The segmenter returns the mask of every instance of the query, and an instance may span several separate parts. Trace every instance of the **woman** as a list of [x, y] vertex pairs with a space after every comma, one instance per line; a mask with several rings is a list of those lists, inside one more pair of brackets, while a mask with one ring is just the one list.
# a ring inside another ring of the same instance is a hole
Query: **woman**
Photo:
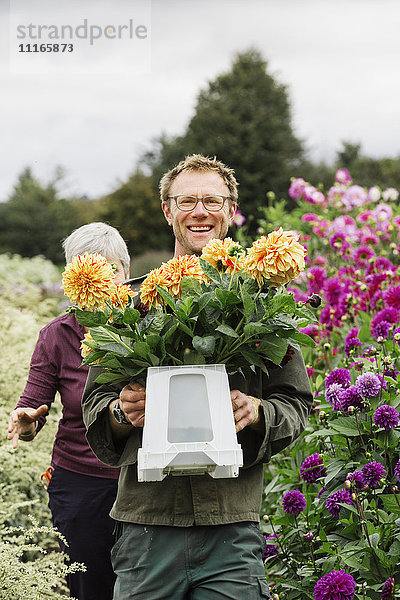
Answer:
[[[8, 433], [8, 438], [16, 449], [19, 440], [32, 441], [45, 423], [48, 411], [58, 391], [62, 402], [62, 414], [53, 447], [51, 467], [47, 471], [49, 502], [53, 523], [68, 541], [68, 547], [61, 545], [72, 561], [83, 562], [88, 570], [68, 575], [68, 584], [71, 595], [79, 600], [112, 600], [115, 579], [110, 560], [114, 523], [108, 515], [116, 495], [119, 470], [107, 466], [100, 462], [91, 451], [85, 436], [86, 430], [82, 420], [81, 399], [87, 376], [88, 368], [81, 365], [80, 345], [86, 330], [80, 325], [73, 314], [63, 314], [52, 321], [41, 330], [33, 353], [27, 382], [23, 393], [15, 409], [11, 412]], [[85, 225], [74, 231], [63, 243], [67, 265], [78, 254], [98, 252], [116, 266], [114, 282], [121, 283], [129, 276], [130, 259], [126, 244], [117, 230], [106, 224], [98, 222]]]

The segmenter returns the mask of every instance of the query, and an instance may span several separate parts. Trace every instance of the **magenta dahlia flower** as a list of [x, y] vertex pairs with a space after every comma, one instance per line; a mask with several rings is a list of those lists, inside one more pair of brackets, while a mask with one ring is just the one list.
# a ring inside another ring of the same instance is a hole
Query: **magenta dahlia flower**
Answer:
[[292, 490], [285, 493], [283, 497], [282, 505], [284, 510], [287, 514], [292, 514], [296, 516], [306, 508], [306, 501], [304, 495], [300, 491]]
[[377, 462], [373, 461], [373, 462], [368, 463], [363, 467], [362, 471], [364, 482], [372, 488], [376, 488], [380, 485], [382, 477], [387, 474], [387, 472], [383, 465]]
[[394, 469], [394, 476], [400, 479], [400, 459], [395, 466]]
[[362, 345], [362, 343], [358, 337], [359, 329], [357, 328], [352, 328], [345, 338], [344, 345], [345, 352], [348, 357], [350, 357], [351, 351], [358, 347]]
[[386, 307], [391, 308], [400, 309], [400, 285], [392, 285], [387, 288], [383, 293], [383, 299]]
[[397, 427], [399, 423], [399, 412], [393, 407], [388, 405], [384, 405], [377, 408], [374, 415], [374, 424], [388, 431]]
[[342, 503], [347, 504], [353, 506], [354, 504], [349, 491], [345, 489], [340, 489], [327, 497], [325, 505], [329, 513], [334, 517], [338, 518], [341, 508], [341, 506], [337, 503]]
[[348, 574], [347, 575], [343, 569], [339, 571], [333, 570], [318, 580], [314, 588], [313, 596], [315, 597], [315, 600], [352, 600], [354, 597], [356, 583], [352, 576]]
[[316, 453], [307, 457], [303, 462], [300, 468], [300, 477], [308, 483], [313, 483], [326, 476], [327, 472], [323, 462], [323, 458], [321, 454]]
[[349, 173], [349, 171], [345, 168], [341, 168], [336, 171], [335, 178], [335, 182], [339, 183], [340, 184], [347, 185], [351, 183], [352, 182], [352, 178]]

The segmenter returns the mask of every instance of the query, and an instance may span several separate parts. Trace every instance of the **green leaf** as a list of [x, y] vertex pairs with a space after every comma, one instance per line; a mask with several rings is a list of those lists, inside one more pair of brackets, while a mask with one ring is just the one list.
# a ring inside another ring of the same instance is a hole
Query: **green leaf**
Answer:
[[204, 356], [211, 356], [214, 352], [216, 339], [212, 336], [206, 336], [202, 337], [198, 336], [195, 336], [192, 341], [193, 346], [195, 350]]
[[316, 347], [316, 343], [312, 337], [299, 331], [295, 331], [295, 332], [291, 334], [291, 337], [296, 340], [299, 344], [304, 345], [302, 346]]
[[233, 328], [226, 324], [221, 324], [214, 330], [223, 334], [224, 335], [234, 338], [238, 338], [239, 337], [235, 330]]
[[198, 296], [202, 295], [202, 287], [200, 281], [199, 281], [193, 277], [182, 277], [181, 284], [181, 288], [183, 295]]
[[217, 269], [214, 268], [210, 263], [206, 261], [202, 258], [200, 258], [200, 264], [203, 271], [208, 278], [215, 283], [219, 285], [221, 284], [221, 276]]
[[254, 365], [259, 367], [264, 373], [268, 374], [268, 371], [264, 362], [260, 356], [254, 351], [248, 348], [240, 348], [240, 352], [241, 354], [250, 365]]
[[136, 309], [131, 306], [127, 306], [124, 311], [123, 316], [123, 322], [126, 324], [135, 324], [140, 318], [140, 312]]
[[271, 360], [275, 364], [280, 365], [287, 351], [288, 345], [287, 340], [280, 338], [274, 334], [267, 334], [263, 335], [262, 339], [258, 347], [258, 352], [264, 354], [267, 359]]
[[252, 337], [252, 336], [256, 335], [269, 334], [273, 332], [271, 328], [267, 326], [262, 323], [256, 322], [253, 322], [246, 324], [243, 329], [243, 332], [246, 338]]
[[81, 325], [85, 327], [95, 327], [106, 324], [108, 320], [111, 315], [111, 310], [107, 309], [104, 311], [100, 310], [90, 311], [84, 311], [78, 308], [74, 311], [76, 318]]
[[340, 417], [331, 423], [331, 427], [334, 431], [347, 436], [354, 437], [359, 435], [357, 425], [354, 417]]
[[301, 317], [305, 318], [309, 321], [318, 322], [318, 318], [315, 313], [315, 311], [307, 306], [303, 306], [301, 307], [296, 306], [296, 309], [294, 310], [294, 314]]
[[396, 495], [392, 494], [382, 494], [378, 497], [381, 499], [384, 506], [387, 511], [387, 512], [391, 513], [400, 514], [400, 507], [397, 501], [396, 500]]
[[120, 381], [126, 381], [130, 378], [125, 375], [123, 375], [107, 372], [105, 373], [101, 373], [95, 380], [96, 383], [103, 383], [101, 384]]
[[296, 306], [293, 294], [289, 293], [285, 291], [285, 292], [278, 293], [273, 296], [270, 303], [270, 316], [274, 315], [279, 312], [280, 313], [289, 313], [293, 314], [295, 310]]
[[185, 365], [204, 365], [205, 363], [205, 359], [203, 355], [202, 354], [195, 351], [190, 351], [184, 354], [184, 361], [183, 361]]
[[220, 303], [223, 308], [229, 308], [233, 306], [241, 303], [240, 298], [233, 292], [229, 290], [225, 290], [217, 288], [215, 291], [215, 294]]
[[256, 305], [253, 298], [250, 294], [245, 286], [243, 285], [241, 289], [241, 295], [243, 303], [244, 311], [246, 320], [249, 321], [249, 320], [253, 315], [254, 314], [256, 309]]
[[146, 359], [149, 357], [150, 349], [150, 347], [148, 343], [142, 341], [138, 341], [134, 346], [133, 351], [135, 356]]
[[156, 284], [155, 286], [157, 290], [164, 302], [174, 310], [175, 310], [175, 301], [171, 294], [166, 290], [162, 287]]

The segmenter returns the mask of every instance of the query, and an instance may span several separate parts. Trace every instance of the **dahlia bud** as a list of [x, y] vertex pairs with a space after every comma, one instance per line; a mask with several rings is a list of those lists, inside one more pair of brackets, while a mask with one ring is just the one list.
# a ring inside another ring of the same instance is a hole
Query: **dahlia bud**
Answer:
[[276, 196], [274, 192], [272, 191], [268, 191], [266, 195], [268, 200], [274, 201], [276, 198]]
[[311, 541], [312, 540], [314, 536], [312, 532], [310, 530], [309, 532], [303, 535], [303, 540], [307, 541]]
[[267, 515], [263, 515], [263, 518], [264, 522], [268, 522], [269, 520], [269, 516]]
[[348, 408], [347, 412], [351, 415], [355, 413], [356, 409], [353, 405], [350, 405]]
[[393, 493], [396, 494], [399, 490], [398, 486], [394, 485], [393, 484], [392, 488], [391, 488]]
[[318, 294], [314, 293], [307, 299], [306, 303], [311, 304], [309, 305], [313, 308], [317, 308], [320, 306], [321, 302], [321, 298]]
[[356, 493], [353, 492], [351, 495], [352, 500], [355, 501], [357, 497]]
[[331, 349], [331, 345], [328, 343], [324, 343], [323, 348], [326, 352], [327, 351]]
[[319, 420], [321, 421], [325, 419], [326, 417], [326, 413], [324, 411], [320, 411], [319, 414]]
[[393, 361], [393, 360], [390, 356], [386, 356], [384, 359], [384, 363], [388, 365], [390, 365]]
[[399, 341], [400, 339], [400, 333], [396, 333], [394, 336], [395, 341]]
[[346, 490], [350, 490], [351, 488], [351, 481], [349, 480], [345, 480], [344, 485], [344, 486]]

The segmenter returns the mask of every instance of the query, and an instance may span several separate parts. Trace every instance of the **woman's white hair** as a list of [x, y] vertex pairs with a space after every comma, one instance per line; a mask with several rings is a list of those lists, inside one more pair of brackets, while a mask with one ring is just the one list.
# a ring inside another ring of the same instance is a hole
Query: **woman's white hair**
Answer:
[[123, 267], [126, 277], [129, 278], [130, 262], [130, 258], [126, 244], [119, 232], [113, 227], [102, 222], [94, 222], [82, 226], [73, 231], [63, 242], [66, 263], [69, 264], [74, 256], [85, 253], [92, 254], [96, 252], [104, 256], [110, 261], [114, 259], [119, 259]]

